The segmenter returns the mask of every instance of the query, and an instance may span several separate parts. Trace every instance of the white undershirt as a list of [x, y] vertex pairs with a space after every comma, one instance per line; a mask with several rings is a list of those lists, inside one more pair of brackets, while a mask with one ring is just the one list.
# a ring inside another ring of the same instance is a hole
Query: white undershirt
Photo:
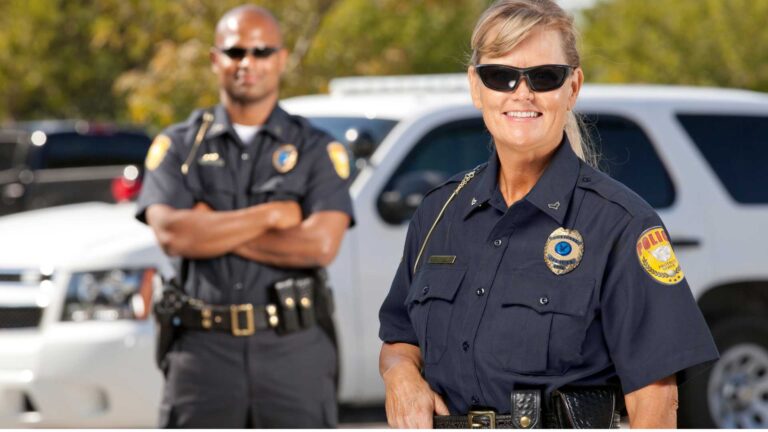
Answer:
[[233, 124], [233, 128], [244, 144], [249, 144], [254, 136], [258, 133], [260, 126], [245, 125], [237, 124]]

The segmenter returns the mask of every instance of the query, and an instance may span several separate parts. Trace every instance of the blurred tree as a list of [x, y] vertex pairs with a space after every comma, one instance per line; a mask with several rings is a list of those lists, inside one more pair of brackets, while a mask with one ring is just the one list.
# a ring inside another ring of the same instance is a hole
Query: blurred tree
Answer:
[[[102, 0], [95, 2], [80, 0], [2, 0], [0, 7], [0, 120], [48, 117], [76, 117], [127, 120], [160, 127], [185, 118], [194, 107], [214, 104], [218, 98], [208, 59], [215, 23], [224, 11], [241, 4], [244, 0], [178, 0], [171, 2], [156, 0]], [[343, 75], [420, 73], [462, 70], [468, 50], [468, 39], [474, 21], [490, 0], [456, 0], [449, 5], [438, 0], [264, 0], [258, 3], [272, 10], [282, 24], [287, 46], [291, 52], [289, 71], [285, 78], [284, 95], [314, 92], [325, 89], [330, 78]]]
[[590, 10], [584, 11], [584, 63], [588, 82], [634, 82], [718, 86], [744, 88], [768, 92], [768, 34], [765, 30], [766, 17], [768, 17], [768, 0], [690, 0], [665, 2], [661, 5], [651, 5], [648, 0], [603, 0]]

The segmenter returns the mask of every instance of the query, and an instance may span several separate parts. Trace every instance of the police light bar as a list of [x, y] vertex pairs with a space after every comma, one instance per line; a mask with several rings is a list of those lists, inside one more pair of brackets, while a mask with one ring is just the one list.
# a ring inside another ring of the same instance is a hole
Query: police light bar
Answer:
[[451, 74], [413, 75], [356, 77], [348, 77], [332, 79], [329, 84], [329, 90], [331, 95], [348, 95], [377, 93], [390, 94], [404, 93], [408, 94], [421, 93], [467, 93], [469, 88], [467, 75], [463, 73]]

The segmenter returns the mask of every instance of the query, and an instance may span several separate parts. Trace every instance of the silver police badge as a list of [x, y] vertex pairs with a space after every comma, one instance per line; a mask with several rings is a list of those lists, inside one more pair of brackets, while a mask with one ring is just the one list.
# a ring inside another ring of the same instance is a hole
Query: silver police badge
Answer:
[[560, 227], [553, 231], [547, 239], [544, 251], [544, 259], [547, 266], [555, 275], [562, 275], [568, 273], [575, 269], [580, 263], [583, 257], [584, 243], [581, 234], [576, 230], [571, 230]]

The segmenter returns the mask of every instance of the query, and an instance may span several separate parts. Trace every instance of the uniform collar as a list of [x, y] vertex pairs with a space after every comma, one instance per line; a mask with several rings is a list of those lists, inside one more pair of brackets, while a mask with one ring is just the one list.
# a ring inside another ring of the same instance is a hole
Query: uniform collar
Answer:
[[[276, 104], [266, 121], [260, 130], [273, 136], [280, 141], [285, 141], [284, 134], [287, 128], [287, 124], [289, 120], [289, 114], [283, 110], [280, 106]], [[206, 139], [216, 137], [228, 133], [233, 136], [237, 136], [233, 129], [227, 110], [222, 104], [218, 104], [213, 108], [214, 120], [206, 134]]]
[[[571, 197], [579, 175], [580, 167], [580, 161], [573, 151], [568, 139], [564, 137], [546, 169], [533, 188], [524, 199], [532, 204], [562, 225], [569, 208]], [[469, 198], [465, 204], [464, 218], [468, 217], [475, 209], [479, 208], [492, 199], [498, 187], [499, 160], [495, 149], [489, 159], [487, 166], [476, 181], [467, 188]]]

